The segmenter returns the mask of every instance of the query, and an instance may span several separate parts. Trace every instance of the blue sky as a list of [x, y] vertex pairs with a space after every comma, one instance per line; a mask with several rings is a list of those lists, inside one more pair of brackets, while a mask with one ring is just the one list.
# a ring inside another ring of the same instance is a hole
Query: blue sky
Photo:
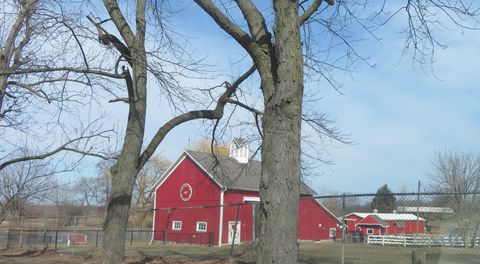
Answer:
[[[377, 32], [380, 42], [361, 42], [356, 45], [359, 52], [371, 58], [376, 68], [361, 63], [357, 64], [352, 73], [345, 74], [337, 72], [334, 79], [341, 84], [343, 96], [323, 83], [306, 83], [310, 86], [314, 86], [322, 100], [318, 102], [318, 110], [327, 112], [331, 118], [336, 119], [336, 126], [350, 137], [354, 144], [348, 145], [333, 143], [327, 147], [333, 165], [317, 165], [315, 176], [306, 180], [320, 193], [341, 192], [373, 192], [386, 182], [394, 190], [414, 190], [419, 179], [427, 186], [432, 169], [431, 162], [434, 152], [449, 149], [461, 151], [477, 151], [480, 146], [478, 139], [480, 132], [480, 98], [478, 64], [480, 48], [480, 35], [475, 31], [462, 31], [456, 28], [437, 32], [439, 39], [449, 47], [444, 50], [437, 48], [435, 55], [435, 62], [432, 66], [414, 64], [409, 53], [401, 57], [404, 40], [398, 32], [403, 21], [399, 18]], [[222, 32], [208, 21], [203, 15], [198, 15], [194, 21], [198, 23], [194, 33], [201, 44], [210, 47], [209, 59], [221, 65], [227, 61], [235, 61], [245, 53]], [[218, 49], [213, 48], [219, 43], [226, 48]]]
[[[368, 40], [354, 44], [358, 52], [371, 58], [375, 68], [363, 63], [356, 64], [351, 73], [335, 72], [335, 79], [341, 86], [342, 95], [323, 82], [307, 81], [306, 88], [323, 98], [314, 105], [316, 110], [325, 112], [336, 121], [336, 125], [354, 143], [347, 145], [333, 142], [327, 145], [328, 157], [334, 164], [317, 164], [314, 176], [305, 180], [320, 194], [343, 192], [361, 193], [374, 192], [386, 182], [394, 191], [415, 190], [418, 179], [427, 185], [431, 171], [431, 161], [435, 152], [450, 149], [461, 151], [477, 151], [480, 146], [478, 139], [480, 132], [480, 93], [478, 87], [480, 76], [478, 68], [480, 45], [480, 36], [477, 31], [461, 31], [455, 28], [436, 33], [449, 48], [436, 50], [435, 64], [424, 67], [413, 63], [410, 54], [401, 57], [404, 40], [398, 32], [403, 21], [400, 17], [376, 32], [381, 41]], [[249, 61], [242, 49], [213, 23], [196, 5], [185, 2], [178, 17], [174, 17], [171, 26], [190, 37], [190, 43], [197, 57], [203, 57], [217, 74], [216, 78], [203, 80], [186, 80], [186, 85], [194, 87], [210, 87], [240, 73], [248, 67]], [[195, 121], [176, 128], [168, 135], [156, 152], [171, 160], [175, 160], [192, 142], [209, 134], [201, 122]], [[158, 99], [158, 91], [151, 87], [147, 123], [147, 140], [151, 138], [158, 127], [172, 115], [164, 99]], [[107, 109], [112, 115], [113, 124], [121, 130], [126, 118], [126, 106], [121, 104], [108, 104]], [[94, 176], [96, 172], [94, 167], [87, 167], [81, 174]], [[258, 76], [246, 83], [254, 89], [258, 86]], [[249, 117], [247, 112], [234, 117], [239, 119]], [[232, 131], [232, 136], [241, 136], [241, 132]], [[358, 38], [365, 37], [360, 32]]]
[[317, 191], [326, 192], [373, 192], [385, 182], [395, 190], [414, 190], [419, 179], [427, 186], [432, 172], [431, 160], [435, 152], [450, 149], [461, 151], [478, 151], [479, 147], [478, 137], [480, 130], [480, 108], [478, 102], [480, 98], [478, 67], [480, 37], [477, 32], [464, 32], [463, 36], [459, 32], [450, 34], [450, 38], [446, 40], [449, 46], [446, 50], [436, 50], [436, 61], [431, 68], [424, 70], [417, 66], [413, 66], [410, 57], [405, 57], [399, 64], [401, 39], [397, 43], [381, 44], [375, 60], [382, 62], [376, 69], [360, 66], [352, 76], [346, 76], [343, 80], [343, 96], [333, 92], [327, 92], [323, 101], [325, 110], [337, 119], [337, 126], [347, 133], [354, 142], [352, 145], [337, 145], [328, 150], [335, 165], [324, 167], [323, 174], [311, 181]]

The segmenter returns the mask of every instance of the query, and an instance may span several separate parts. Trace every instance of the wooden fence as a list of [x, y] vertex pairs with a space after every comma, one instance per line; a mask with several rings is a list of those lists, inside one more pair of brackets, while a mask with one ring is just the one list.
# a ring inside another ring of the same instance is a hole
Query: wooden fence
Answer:
[[[464, 247], [464, 243], [462, 239], [458, 237], [440, 236], [424, 236], [426, 235], [419, 236], [407, 236], [385, 235], [370, 235], [367, 239], [367, 244], [373, 244], [385, 246], [386, 245], [400, 245], [405, 247], [410, 246], [432, 246], [455, 247]], [[476, 238], [474, 247], [480, 247], [480, 238]]]

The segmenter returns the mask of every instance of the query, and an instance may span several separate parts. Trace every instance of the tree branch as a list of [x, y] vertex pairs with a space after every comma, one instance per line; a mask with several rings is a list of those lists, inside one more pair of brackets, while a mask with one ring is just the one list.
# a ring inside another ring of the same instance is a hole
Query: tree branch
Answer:
[[13, 69], [8, 69], [0, 72], [0, 76], [9, 75], [15, 75], [36, 73], [53, 72], [59, 72], [63, 71], [67, 72], [84, 73], [92, 74], [118, 79], [123, 79], [125, 76], [119, 74], [111, 73], [100, 70], [90, 68], [86, 69], [85, 68], [65, 67], [56, 67], [56, 68], [45, 66], [47, 67], [39, 68], [17, 69], [11, 70]]
[[99, 24], [101, 23], [97, 23], [89, 16], [87, 16], [87, 19], [90, 20], [92, 24], [96, 27], [98, 34], [98, 38], [101, 43], [105, 45], [113, 45], [118, 51], [121, 55], [121, 56], [125, 58], [130, 65], [131, 67], [132, 65], [132, 59], [130, 49], [114, 35], [109, 33]]
[[13, 164], [24, 161], [33, 160], [42, 160], [49, 157], [54, 155], [62, 151], [71, 151], [79, 153], [83, 155], [93, 156], [108, 160], [111, 157], [106, 157], [101, 155], [87, 152], [69, 147], [68, 146], [73, 143], [86, 139], [90, 139], [94, 137], [100, 136], [105, 133], [112, 130], [107, 130], [92, 135], [82, 136], [68, 141], [62, 145], [51, 151], [42, 154], [36, 155], [26, 156], [9, 160], [0, 164], [0, 171], [6, 167]]
[[231, 96], [237, 89], [239, 85], [255, 72], [256, 68], [253, 65], [232, 84], [226, 83], [226, 88], [225, 92], [221, 95], [214, 110], [203, 110], [191, 111], [175, 117], [171, 119], [161, 127], [159, 129], [147, 147], [141, 155], [139, 159], [139, 164], [138, 168], [142, 168], [152, 155], [167, 133], [175, 127], [181, 124], [191, 120], [199, 119], [203, 118], [208, 119], [220, 119], [223, 115], [224, 108], [228, 100]]
[[135, 35], [131, 29], [127, 21], [123, 15], [118, 5], [117, 1], [113, 0], [103, 0], [104, 4], [111, 18], [122, 37], [128, 46], [130, 47], [134, 45], [135, 37]]
[[[314, 0], [313, 2], [305, 11], [299, 18], [299, 25], [303, 25], [318, 9], [323, 1], [324, 0]], [[334, 0], [327, 0], [327, 2], [329, 5], [333, 5], [334, 4]]]
[[214, 3], [210, 0], [194, 0], [217, 24], [219, 26], [224, 30], [238, 42], [242, 47], [248, 51], [251, 49], [252, 40], [248, 34], [242, 30], [220, 11]]

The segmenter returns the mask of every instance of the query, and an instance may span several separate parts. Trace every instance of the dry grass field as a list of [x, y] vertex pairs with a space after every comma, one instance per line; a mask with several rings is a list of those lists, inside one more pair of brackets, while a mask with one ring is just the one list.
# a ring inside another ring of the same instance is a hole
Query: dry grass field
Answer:
[[[255, 255], [249, 248], [249, 244], [235, 247], [233, 258], [229, 258], [229, 247], [213, 248], [198, 246], [176, 245], [159, 245], [148, 246], [148, 244], [136, 243], [132, 246], [127, 246], [126, 253], [128, 257], [127, 263], [136, 264], [145, 263], [158, 264], [183, 263], [212, 264], [254, 263]], [[480, 249], [446, 248], [422, 248], [386, 247], [363, 244], [346, 244], [344, 249], [345, 255], [345, 264], [368, 264], [372, 263], [383, 264], [411, 263], [411, 254], [412, 250], [422, 251], [426, 252], [428, 264], [452, 263], [457, 264], [480, 264]], [[85, 263], [100, 263], [101, 249], [89, 246], [62, 247], [55, 251], [48, 250], [44, 252], [33, 249], [16, 249], [0, 252], [0, 263], [33, 263], [37, 264], [56, 263], [66, 263], [70, 264]], [[311, 264], [322, 263], [341, 263], [341, 245], [334, 243], [306, 243], [300, 243], [299, 258], [299, 263]]]

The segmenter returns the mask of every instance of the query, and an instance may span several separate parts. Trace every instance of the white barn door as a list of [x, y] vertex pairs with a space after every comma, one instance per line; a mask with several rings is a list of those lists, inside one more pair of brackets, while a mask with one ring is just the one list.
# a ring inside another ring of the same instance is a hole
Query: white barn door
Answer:
[[[236, 229], [235, 228], [235, 221], [229, 221], [228, 226], [228, 243], [231, 244], [235, 235], [235, 239], [234, 244], [240, 244], [240, 229], [241, 225], [240, 221], [237, 222]], [[236, 234], [235, 232], [236, 230]]]

